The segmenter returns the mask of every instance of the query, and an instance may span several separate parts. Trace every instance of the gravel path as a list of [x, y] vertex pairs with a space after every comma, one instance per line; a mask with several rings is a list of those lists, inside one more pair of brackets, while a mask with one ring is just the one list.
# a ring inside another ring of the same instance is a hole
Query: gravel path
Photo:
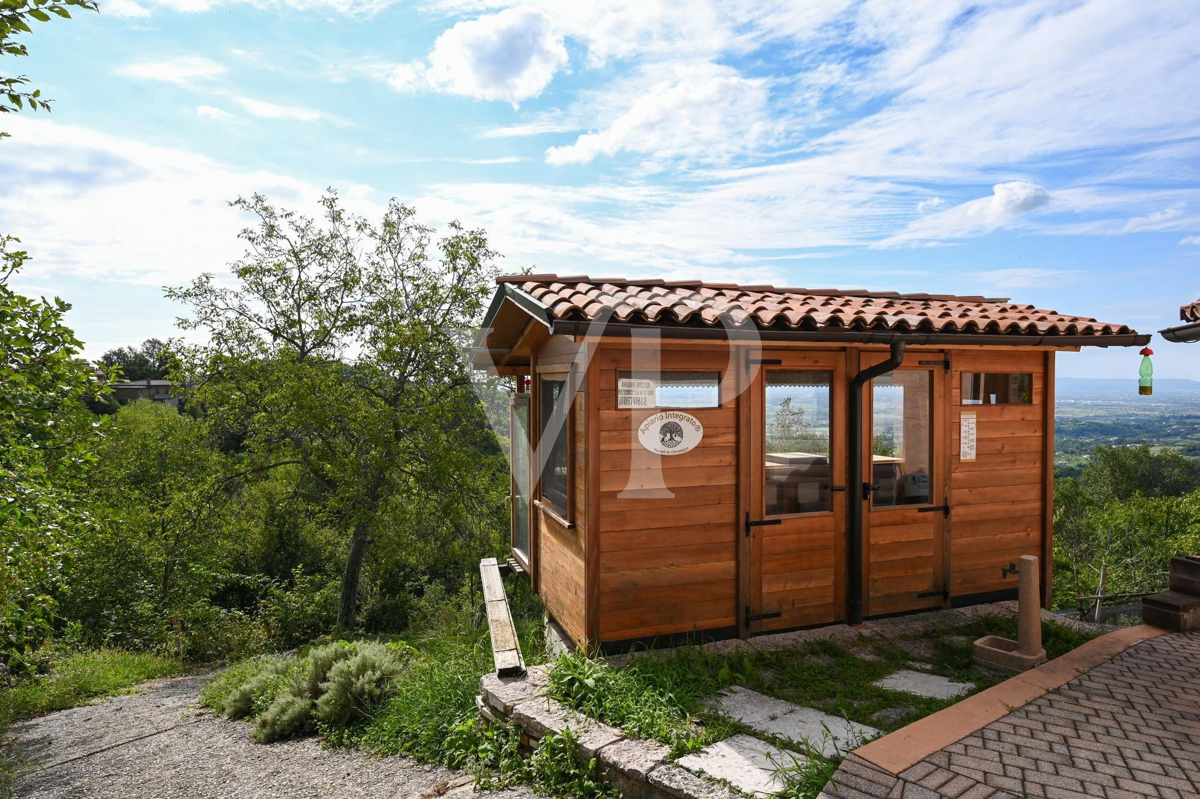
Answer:
[[13, 756], [22, 763], [14, 786], [17, 799], [309, 799], [424, 799], [465, 796], [528, 799], [532, 792], [474, 793], [469, 779], [459, 772], [435, 766], [421, 765], [406, 757], [373, 758], [359, 751], [326, 749], [314, 738], [260, 746], [249, 739], [250, 724], [218, 718], [197, 707], [201, 678], [187, 677], [146, 683], [135, 693], [17, 723], [8, 730], [16, 739]]

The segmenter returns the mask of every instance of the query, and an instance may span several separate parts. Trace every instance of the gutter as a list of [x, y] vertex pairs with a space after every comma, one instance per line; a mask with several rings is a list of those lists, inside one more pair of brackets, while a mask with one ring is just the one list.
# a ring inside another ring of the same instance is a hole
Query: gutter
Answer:
[[852, 626], [860, 625], [863, 620], [863, 503], [869, 500], [872, 485], [863, 479], [863, 388], [867, 382], [893, 371], [901, 366], [904, 360], [906, 345], [904, 341], [892, 341], [889, 359], [859, 372], [853, 378], [850, 383], [849, 408], [848, 464], [849, 468], [847, 506], [849, 533], [847, 545], [848, 563], [848, 587], [847, 623]]
[[[840, 344], [851, 343], [870, 343], [887, 344], [903, 342], [909, 345], [992, 345], [1073, 347], [1088, 346], [1113, 347], [1146, 346], [1151, 340], [1150, 334], [1105, 334], [1075, 335], [924, 333], [897, 331], [868, 331], [843, 328], [819, 331], [740, 328], [730, 335], [724, 327], [701, 327], [620, 323], [609, 323], [603, 330], [603, 337], [629, 338], [634, 330], [656, 329], [662, 338], [720, 340], [757, 339], [764, 341], [798, 341]], [[587, 334], [590, 322], [577, 320], [555, 320], [550, 323], [551, 334], [578, 335]]]
[[1161, 330], [1159, 333], [1165, 340], [1175, 343], [1192, 343], [1200, 341], [1200, 321]]

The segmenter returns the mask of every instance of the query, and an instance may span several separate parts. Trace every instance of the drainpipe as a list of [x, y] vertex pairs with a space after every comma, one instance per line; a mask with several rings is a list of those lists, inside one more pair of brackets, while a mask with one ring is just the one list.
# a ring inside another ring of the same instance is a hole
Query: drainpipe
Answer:
[[849, 475], [847, 492], [849, 529], [848, 552], [848, 624], [859, 625], [863, 620], [863, 592], [862, 577], [863, 555], [863, 503], [869, 496], [869, 483], [863, 479], [863, 402], [862, 398], [863, 388], [867, 382], [893, 371], [902, 365], [905, 352], [905, 342], [893, 340], [890, 345], [890, 357], [885, 361], [857, 373], [851, 381], [849, 399], [849, 432], [848, 441]]

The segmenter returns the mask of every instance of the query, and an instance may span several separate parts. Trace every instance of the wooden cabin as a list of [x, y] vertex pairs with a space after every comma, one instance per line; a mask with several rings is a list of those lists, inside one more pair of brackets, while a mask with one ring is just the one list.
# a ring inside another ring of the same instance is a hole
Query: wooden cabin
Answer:
[[687, 639], [738, 637], [1015, 597], [1020, 555], [1040, 556], [1046, 598], [1051, 592], [1055, 354], [1088, 346], [1142, 346], [1150, 339], [1129, 328], [992, 298], [530, 275], [501, 278], [474, 350], [475, 366], [517, 378], [512, 404], [513, 438], [512, 556], [543, 600], [548, 614], [576, 645], [608, 652]]

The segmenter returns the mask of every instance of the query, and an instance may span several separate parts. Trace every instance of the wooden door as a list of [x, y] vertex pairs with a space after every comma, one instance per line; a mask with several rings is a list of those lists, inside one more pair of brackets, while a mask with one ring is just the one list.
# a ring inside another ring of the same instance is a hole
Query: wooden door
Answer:
[[[874, 616], [941, 607], [948, 601], [945, 548], [947, 510], [946, 483], [949, 465], [947, 455], [947, 354], [940, 352], [910, 351], [902, 367], [864, 386], [864, 482], [854, 500], [864, 502], [864, 590], [867, 616]], [[886, 357], [872, 353], [861, 358], [862, 369]]]
[[765, 351], [745, 399], [749, 404], [745, 475], [750, 479], [749, 503], [743, 514], [743, 535], [748, 538], [749, 568], [743, 626], [747, 634], [828, 623], [844, 618], [845, 432], [845, 353], [839, 352]]

